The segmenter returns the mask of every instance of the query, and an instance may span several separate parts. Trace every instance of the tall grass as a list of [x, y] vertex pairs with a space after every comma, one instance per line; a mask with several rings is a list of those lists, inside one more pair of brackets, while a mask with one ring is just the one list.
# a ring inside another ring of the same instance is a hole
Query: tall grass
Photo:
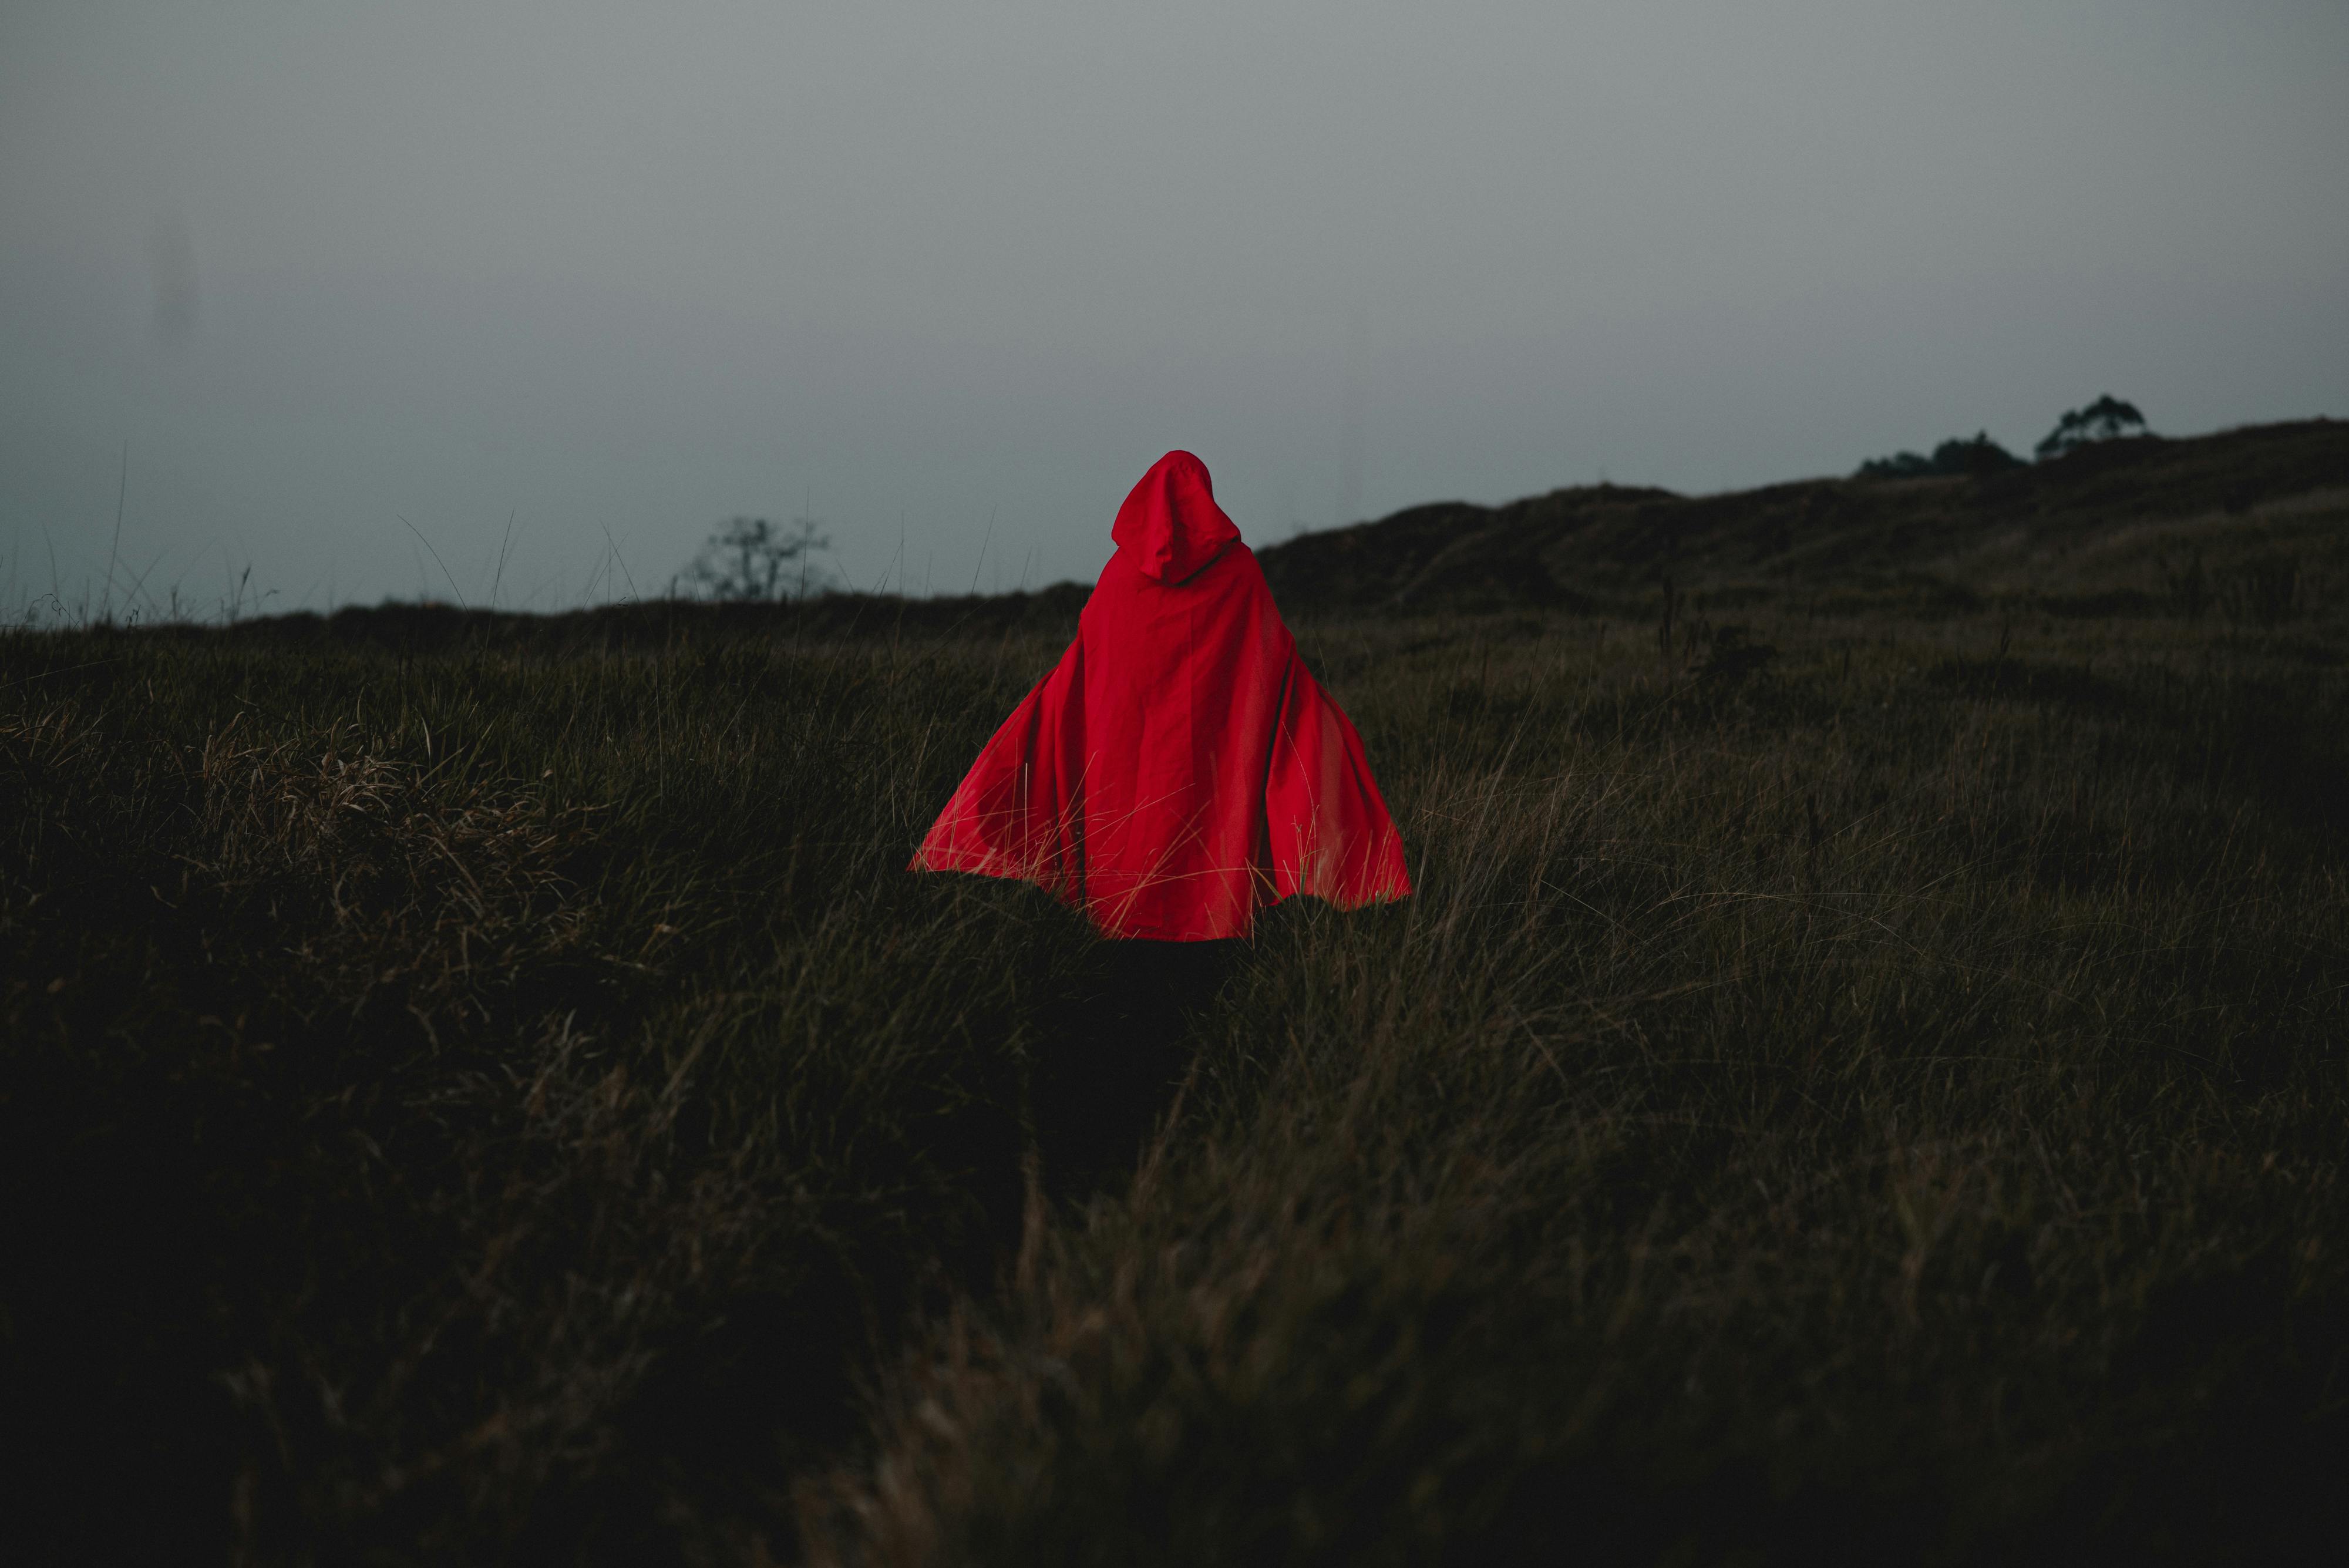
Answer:
[[1651, 629], [1560, 617], [1308, 626], [1305, 650], [1357, 721], [1409, 846], [1418, 896], [1378, 911], [1276, 909], [1215, 987], [1162, 999], [1181, 1012], [1181, 1082], [1139, 1085], [1159, 1120], [1106, 1172], [1087, 1168], [1029, 1108], [1041, 1081], [1137, 1088], [1101, 994], [1115, 955], [1033, 890], [901, 869], [962, 767], [1060, 647], [1049, 625], [970, 640], [732, 632], [626, 652], [489, 640], [423, 653], [131, 633], [16, 635], [0, 646], [0, 991], [7, 1404], [45, 1437], [19, 1484], [51, 1501], [93, 1484], [117, 1505], [66, 1522], [156, 1551], [254, 1561], [1466, 1561], [1534, 1552], [1683, 1561], [1862, 1546], [1945, 1560], [2252, 1548], [2333, 1505], [2344, 1418], [2344, 762], [2339, 627], [1777, 618], [1765, 608], [1665, 659]]

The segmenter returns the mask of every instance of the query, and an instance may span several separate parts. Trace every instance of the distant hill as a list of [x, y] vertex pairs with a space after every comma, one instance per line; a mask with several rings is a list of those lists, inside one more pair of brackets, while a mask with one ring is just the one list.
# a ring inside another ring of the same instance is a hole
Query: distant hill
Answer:
[[1653, 598], [1669, 575], [1678, 589], [1719, 600], [1869, 588], [1953, 608], [1988, 597], [2036, 599], [2055, 609], [2196, 608], [2251, 563], [2290, 564], [2308, 586], [2349, 578], [2349, 421], [2317, 419], [2183, 439], [2144, 437], [2085, 444], [2053, 460], [1972, 476], [1816, 479], [1707, 497], [1609, 484], [1564, 489], [1497, 506], [1438, 502], [1346, 528], [1304, 535], [1257, 552], [1280, 603], [1289, 610], [1613, 609]]
[[[1303, 535], [1257, 552], [1284, 612], [1292, 617], [1544, 610], [1644, 617], [1659, 606], [1666, 580], [1693, 607], [1791, 602], [1826, 613], [1946, 614], [2020, 602], [2050, 613], [2078, 615], [2219, 614], [2266, 624], [2342, 606], [2349, 581], [2349, 421], [2313, 420], [2185, 439], [2143, 437], [2089, 443], [2052, 460], [1985, 474], [1817, 479], [1704, 497], [1610, 484], [1565, 489], [1497, 506], [1437, 502], [1346, 528]], [[781, 604], [649, 601], [544, 615], [398, 602], [245, 620], [225, 633], [235, 639], [373, 645], [419, 650], [456, 645], [660, 647], [684, 639], [1066, 636], [1090, 591], [1066, 581], [1033, 592], [933, 598], [840, 593]], [[157, 636], [213, 635], [182, 626], [153, 628]]]

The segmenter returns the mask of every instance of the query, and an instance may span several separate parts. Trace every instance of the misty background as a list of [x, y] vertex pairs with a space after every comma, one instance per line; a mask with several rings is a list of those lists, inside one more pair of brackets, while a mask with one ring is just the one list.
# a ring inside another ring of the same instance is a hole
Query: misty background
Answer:
[[727, 516], [818, 517], [854, 587], [960, 593], [1096, 574], [1117, 502], [1163, 450], [1197, 451], [1246, 536], [1259, 545], [1430, 499], [1495, 500], [1603, 478], [1702, 493], [1824, 472], [1979, 429], [2023, 452], [2067, 409], [2112, 390], [2168, 434], [2349, 410], [2349, 8], [2331, 0], [1859, 4], [1038, 5], [151, 4], [0, 0], [0, 558], [11, 617], [37, 594], [97, 597], [119, 533], [118, 583], [212, 608], [247, 566], [271, 610], [425, 595], [543, 608], [661, 590]]

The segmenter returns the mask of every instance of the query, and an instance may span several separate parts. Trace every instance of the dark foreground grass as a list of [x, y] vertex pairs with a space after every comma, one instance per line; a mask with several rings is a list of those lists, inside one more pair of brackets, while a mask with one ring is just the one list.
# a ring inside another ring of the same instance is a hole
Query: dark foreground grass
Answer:
[[151, 1560], [497, 1562], [1803, 1561], [1827, 1551], [1961, 1562], [2112, 1552], [2261, 1561], [2339, 1515], [2349, 1416], [2349, 1210], [2340, 1181], [2349, 1086], [2348, 637], [2322, 622], [2259, 632], [2183, 622], [1777, 620], [1761, 610], [1666, 670], [1651, 630], [1557, 617], [1321, 626], [1306, 650], [1358, 722], [1408, 842], [1418, 897], [1374, 912], [1284, 906], [1242, 950], [1174, 971], [1092, 941], [1077, 918], [1028, 889], [900, 870], [978, 744], [1059, 649], [1050, 629], [977, 641], [682, 639], [653, 650], [277, 649], [222, 637], [23, 635], [0, 642], [0, 1405], [21, 1440], [8, 1531]]

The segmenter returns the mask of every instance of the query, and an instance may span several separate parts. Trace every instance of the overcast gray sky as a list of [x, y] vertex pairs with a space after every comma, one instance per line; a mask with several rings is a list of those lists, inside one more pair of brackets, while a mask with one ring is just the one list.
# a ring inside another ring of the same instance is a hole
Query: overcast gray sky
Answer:
[[787, 4], [0, 0], [0, 555], [13, 612], [56, 580], [70, 599], [106, 569], [127, 440], [123, 575], [211, 605], [246, 565], [277, 607], [451, 593], [410, 524], [471, 601], [487, 599], [510, 516], [502, 602], [547, 608], [664, 584], [723, 517], [813, 511], [856, 584], [960, 591], [1095, 574], [1124, 490], [1167, 447], [1195, 450], [1255, 543], [1434, 498], [1501, 499], [1602, 477], [1702, 492], [1849, 469], [1864, 457], [1980, 429], [2021, 450], [2067, 408], [2110, 389], [2173, 434], [2349, 410], [2349, 14], [2342, 0], [1609, 1], [1588, 4]]

